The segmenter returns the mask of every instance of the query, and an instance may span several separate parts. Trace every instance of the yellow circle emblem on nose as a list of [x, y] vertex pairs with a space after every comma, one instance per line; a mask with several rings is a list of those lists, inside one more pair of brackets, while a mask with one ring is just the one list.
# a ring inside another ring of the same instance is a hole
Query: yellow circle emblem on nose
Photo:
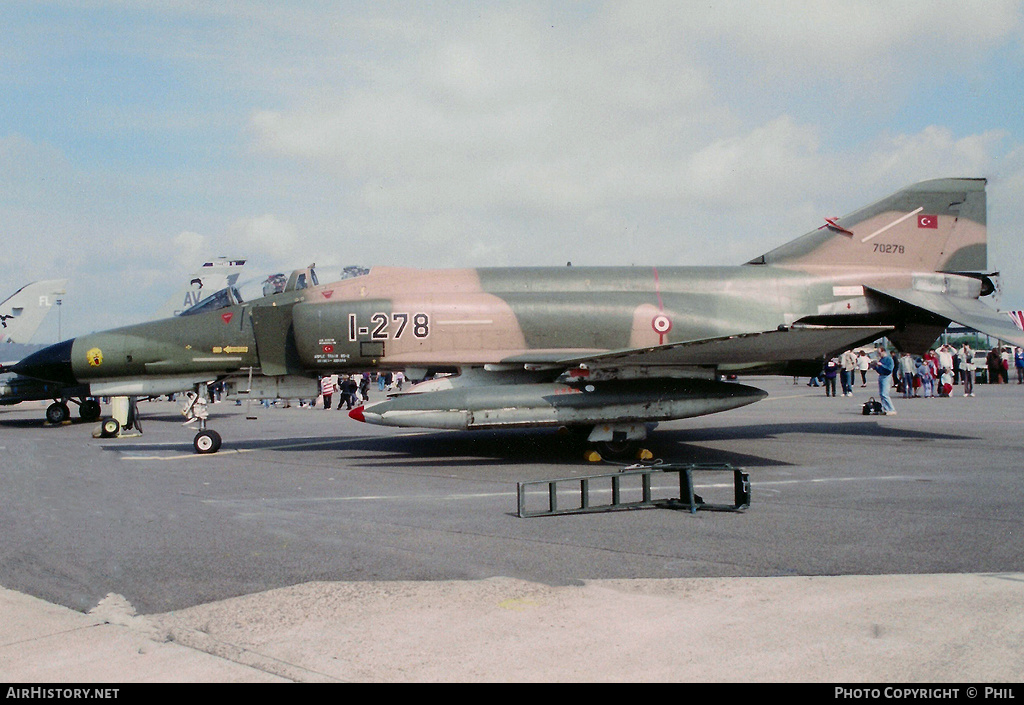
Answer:
[[103, 358], [102, 351], [98, 348], [93, 348], [87, 351], [86, 355], [88, 363], [91, 366], [96, 367], [102, 364]]

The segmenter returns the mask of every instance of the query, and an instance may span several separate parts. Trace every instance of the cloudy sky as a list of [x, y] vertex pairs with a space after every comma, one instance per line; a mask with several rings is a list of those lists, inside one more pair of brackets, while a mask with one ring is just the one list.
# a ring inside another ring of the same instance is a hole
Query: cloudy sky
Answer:
[[[64, 337], [147, 319], [203, 260], [220, 255], [248, 258], [251, 276], [316, 263], [322, 278], [334, 279], [347, 264], [443, 267], [504, 265], [738, 264], [918, 180], [951, 176], [988, 177], [990, 269], [1003, 271], [1002, 308], [1024, 307], [1024, 266], [1016, 240], [1024, 215], [1024, 4], [1015, 0], [711, 1], [669, 0], [445, 2], [86, 0], [4, 0], [0, 16], [0, 299], [35, 278], [70, 278], [62, 316]], [[37, 340], [56, 340], [56, 323], [47, 320]]]

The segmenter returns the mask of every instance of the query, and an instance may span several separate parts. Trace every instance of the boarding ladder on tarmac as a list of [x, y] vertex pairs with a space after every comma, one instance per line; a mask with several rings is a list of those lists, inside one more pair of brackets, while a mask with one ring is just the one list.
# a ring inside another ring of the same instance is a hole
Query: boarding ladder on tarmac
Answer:
[[[532, 517], [592, 513], [651, 508], [685, 509], [695, 514], [698, 510], [738, 512], [750, 506], [750, 486], [748, 474], [728, 464], [697, 464], [632, 465], [614, 473], [518, 483], [518, 517]], [[732, 504], [708, 503], [694, 491], [694, 472], [713, 472], [731, 474], [735, 500]], [[678, 483], [665, 479], [672, 474], [678, 475]], [[676, 491], [678, 487], [679, 497], [662, 496]], [[543, 496], [544, 500], [537, 501], [537, 496]]]

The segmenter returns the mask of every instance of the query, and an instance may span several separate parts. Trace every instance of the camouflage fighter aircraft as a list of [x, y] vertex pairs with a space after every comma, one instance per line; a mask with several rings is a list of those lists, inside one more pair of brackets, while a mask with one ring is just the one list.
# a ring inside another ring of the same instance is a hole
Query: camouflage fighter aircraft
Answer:
[[[842, 218], [828, 218], [822, 227], [742, 265], [730, 267], [582, 267], [425, 270], [377, 267], [334, 283], [319, 284], [312, 268], [294, 271], [283, 290], [246, 301], [236, 291], [215, 310], [187, 311], [177, 318], [121, 328], [65, 341], [25, 359], [15, 368], [20, 374], [63, 384], [88, 384], [93, 395], [165, 394], [222, 380], [229, 395], [296, 398], [312, 396], [311, 377], [341, 371], [405, 370], [410, 379], [422, 379], [434, 372], [459, 373], [427, 380], [389, 398], [352, 410], [352, 418], [375, 424], [450, 429], [561, 427], [585, 429], [589, 440], [612, 450], [645, 437], [652, 423], [719, 412], [752, 403], [767, 395], [759, 388], [721, 380], [721, 375], [750, 373], [809, 374], [820, 371], [822, 357], [886, 336], [899, 348], [923, 352], [952, 320], [1023, 346], [1024, 333], [978, 298], [994, 293], [996, 274], [987, 272], [985, 179], [942, 179], [918, 183]], [[221, 438], [203, 424], [193, 443], [198, 452], [216, 452]]]

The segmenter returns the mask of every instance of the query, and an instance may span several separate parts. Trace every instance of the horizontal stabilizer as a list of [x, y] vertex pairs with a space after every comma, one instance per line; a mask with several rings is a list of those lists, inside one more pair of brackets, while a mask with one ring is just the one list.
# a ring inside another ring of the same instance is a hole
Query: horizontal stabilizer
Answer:
[[908, 289], [888, 290], [869, 288], [869, 290], [890, 298], [903, 304], [910, 305], [1019, 347], [1024, 347], [1024, 334], [1005, 313], [998, 312], [976, 299], [952, 296], [936, 292], [926, 292]]
[[872, 326], [793, 326], [776, 330], [684, 342], [651, 347], [609, 352], [561, 361], [573, 365], [628, 365], [723, 366], [752, 367], [765, 364], [819, 359], [824, 355], [848, 349], [874, 340], [886, 334], [891, 328]]

